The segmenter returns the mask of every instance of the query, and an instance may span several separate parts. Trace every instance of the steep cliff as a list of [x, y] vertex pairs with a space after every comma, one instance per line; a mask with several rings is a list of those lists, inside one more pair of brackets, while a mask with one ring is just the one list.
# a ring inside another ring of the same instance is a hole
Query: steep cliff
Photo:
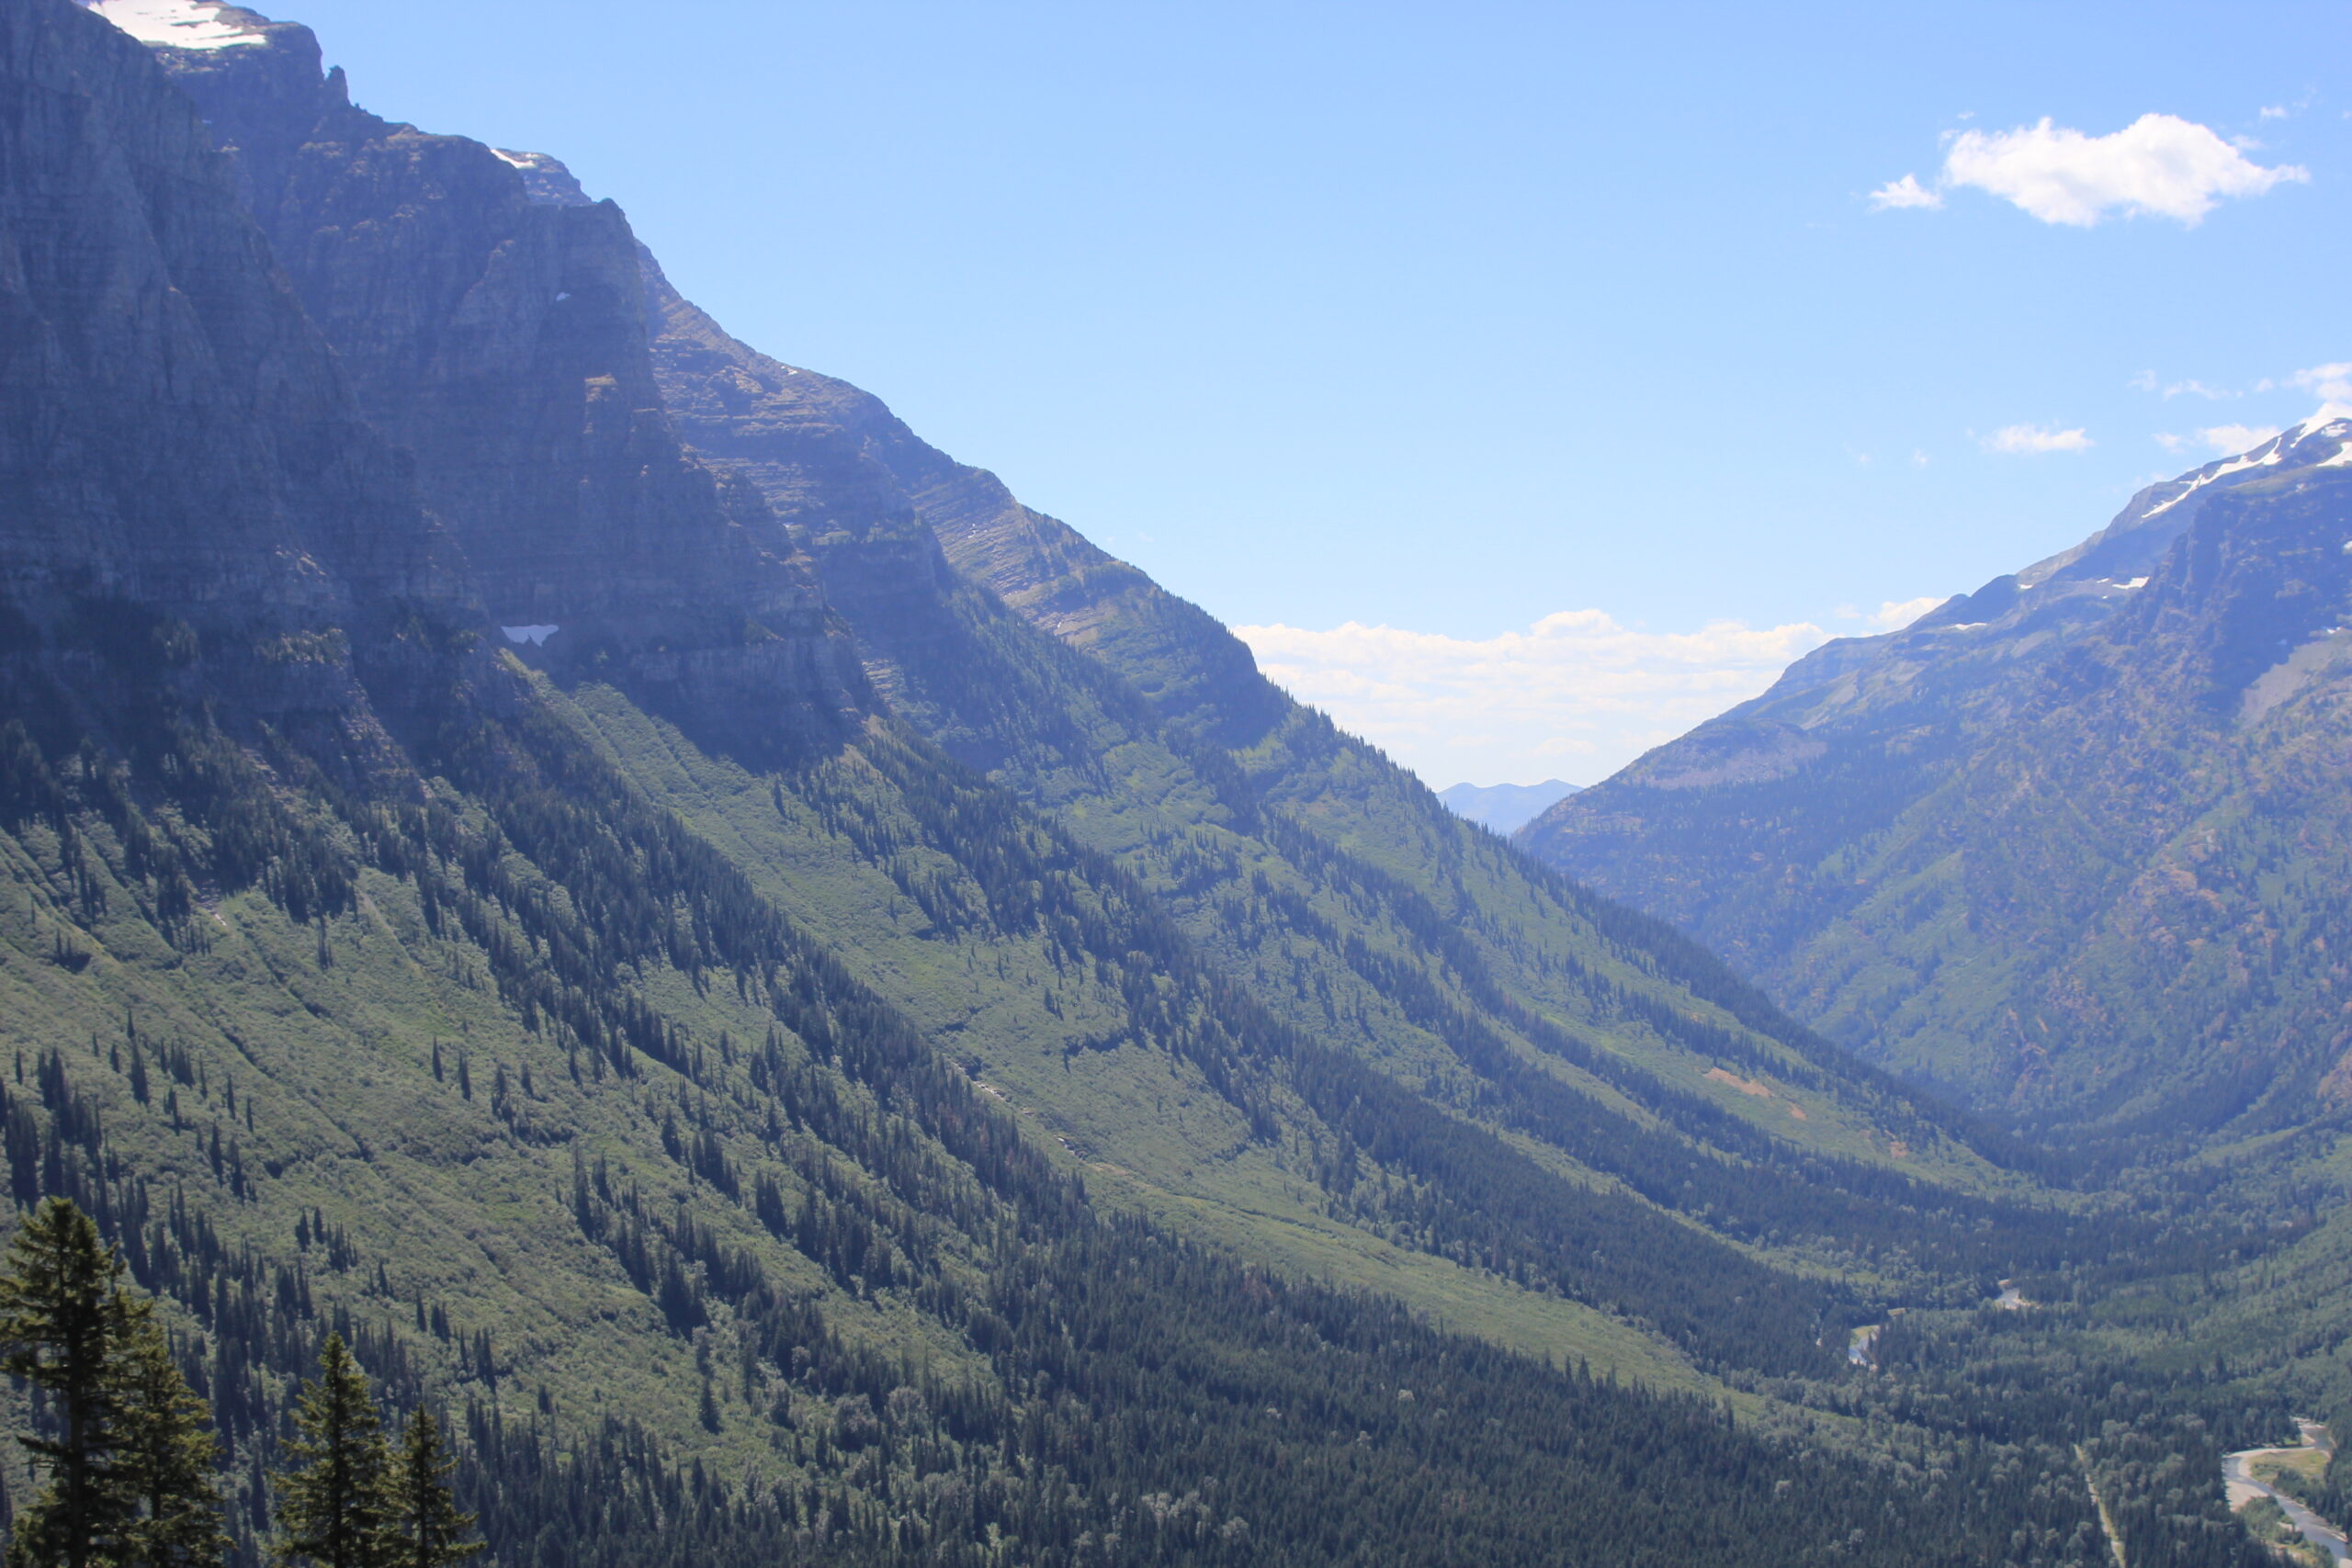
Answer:
[[866, 700], [854, 660], [828, 615], [811, 568], [751, 486], [721, 483], [680, 448], [652, 378], [633, 233], [613, 203], [534, 201], [519, 160], [463, 138], [425, 134], [353, 107], [341, 73], [322, 73], [316, 38], [301, 27], [272, 22], [243, 47], [161, 51], [177, 84], [196, 99], [302, 303], [338, 352], [367, 416], [413, 458], [422, 491], [463, 547], [487, 614], [530, 659], [561, 671], [599, 670], [708, 733], [725, 727], [736, 744], [779, 755], [833, 743]]
[[405, 470], [367, 423], [328, 344], [272, 267], [267, 239], [236, 205], [230, 174], [188, 102], [167, 90], [150, 51], [96, 17], [63, 7], [12, 6], [0, 14], [0, 44], [10, 85], [0, 188], [0, 347], [9, 395], [0, 406], [0, 563], [15, 609], [44, 622], [92, 603], [124, 599], [212, 623], [298, 621], [348, 612], [356, 594], [372, 604], [456, 592], [447, 558]]

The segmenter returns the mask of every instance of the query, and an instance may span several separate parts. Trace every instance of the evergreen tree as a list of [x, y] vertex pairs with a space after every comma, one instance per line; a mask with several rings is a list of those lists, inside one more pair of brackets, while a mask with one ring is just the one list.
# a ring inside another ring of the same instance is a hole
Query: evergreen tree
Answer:
[[390, 1525], [394, 1504], [390, 1457], [367, 1380], [338, 1334], [330, 1334], [322, 1350], [319, 1379], [303, 1384], [296, 1418], [298, 1435], [288, 1447], [296, 1467], [275, 1477], [280, 1537], [275, 1554], [284, 1562], [310, 1562], [321, 1568], [388, 1568], [395, 1562], [396, 1538]]
[[401, 1434], [401, 1449], [392, 1479], [391, 1543], [387, 1561], [391, 1568], [447, 1568], [481, 1551], [481, 1543], [466, 1539], [472, 1534], [476, 1516], [458, 1511], [448, 1478], [457, 1467], [444, 1442], [439, 1425], [426, 1405], [420, 1404], [413, 1410]]
[[9, 1564], [85, 1568], [115, 1562], [131, 1523], [136, 1500], [125, 1482], [121, 1450], [127, 1432], [119, 1355], [125, 1317], [118, 1296], [121, 1266], [88, 1216], [68, 1200], [51, 1197], [24, 1222], [0, 1271], [0, 1368], [46, 1393], [55, 1407], [53, 1435], [20, 1438], [47, 1474], [46, 1484], [18, 1517], [8, 1553]]
[[124, 1438], [121, 1452], [123, 1480], [142, 1513], [130, 1529], [123, 1560], [127, 1568], [188, 1568], [219, 1563], [232, 1543], [222, 1526], [215, 1477], [220, 1456], [209, 1406], [188, 1386], [175, 1361], [151, 1301], [120, 1298], [122, 1346], [119, 1359]]

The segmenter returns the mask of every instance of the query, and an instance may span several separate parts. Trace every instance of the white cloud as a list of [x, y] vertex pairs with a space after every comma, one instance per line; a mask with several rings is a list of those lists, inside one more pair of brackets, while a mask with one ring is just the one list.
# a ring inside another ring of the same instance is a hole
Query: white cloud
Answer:
[[2297, 371], [2288, 378], [2289, 384], [2317, 395], [2329, 401], [2352, 401], [2352, 362], [2335, 362]]
[[2290, 111], [2286, 106], [2265, 106], [2258, 110], [2258, 118], [2266, 120], [2288, 118]]
[[1535, 781], [1553, 776], [1592, 784], [1652, 748], [1766, 689], [1789, 662], [1827, 640], [1830, 634], [1807, 622], [1762, 629], [1724, 620], [1690, 633], [1655, 633], [1626, 627], [1602, 611], [1582, 609], [1548, 615], [1525, 631], [1475, 640], [1353, 622], [1322, 632], [1276, 625], [1236, 628], [1272, 678], [1440, 787], [1456, 782]]
[[2036, 455], [2055, 452], [2077, 453], [2087, 450], [2095, 444], [2081, 428], [2060, 429], [2019, 423], [2004, 427], [1984, 437], [1980, 444], [1985, 451], [2003, 455]]
[[2119, 132], [2095, 137], [2043, 120], [2007, 131], [1967, 130], [1951, 137], [1941, 173], [1932, 190], [1908, 175], [1871, 194], [1877, 209], [1940, 207], [1943, 188], [1975, 187], [2009, 201], [2045, 223], [2088, 227], [2113, 214], [2164, 216], [2194, 226], [2223, 197], [2257, 196], [2284, 182], [2309, 180], [2308, 171], [2297, 165], [2259, 166], [2210, 128], [2169, 115], [2147, 113]]
[[1941, 597], [1927, 596], [1902, 602], [1884, 602], [1877, 613], [1862, 617], [1880, 632], [1897, 631], [1908, 626], [1945, 602]]
[[2280, 427], [2228, 423], [2198, 430], [2188, 434], [2160, 434], [2154, 438], [2168, 450], [2177, 452], [2194, 447], [2204, 447], [2218, 456], [2231, 456], [2246, 451], [2278, 434]]
[[1914, 174], [1908, 174], [1871, 192], [1869, 198], [1874, 210], [1915, 209], [1939, 209], [1943, 204], [1943, 197], [1939, 192], [1921, 186]]
[[2184, 395], [2192, 395], [2210, 400], [2233, 399], [2244, 395], [2238, 391], [2210, 387], [2199, 380], [2193, 378], [2169, 383], [2161, 382], [2153, 370], [2146, 370], [2132, 378], [2129, 385], [2135, 389], [2158, 393], [2166, 400]]

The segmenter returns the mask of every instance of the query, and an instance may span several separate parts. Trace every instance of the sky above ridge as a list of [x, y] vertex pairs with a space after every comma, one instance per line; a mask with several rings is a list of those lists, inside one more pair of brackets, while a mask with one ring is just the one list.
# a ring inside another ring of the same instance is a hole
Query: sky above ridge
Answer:
[[2352, 88], [2326, 68], [2352, 47], [2352, 9], [2339, 4], [1610, 7], [1545, 5], [904, 3], [277, 0], [262, 10], [311, 26], [376, 112], [565, 159], [593, 193], [618, 199], [681, 288], [757, 347], [876, 391], [925, 436], [1242, 629], [1273, 675], [1436, 783], [1596, 779], [1763, 685], [1826, 637], [1869, 633], [2100, 527], [2137, 486], [2256, 441], [2352, 388], [2352, 334], [2336, 271], [2352, 222]]

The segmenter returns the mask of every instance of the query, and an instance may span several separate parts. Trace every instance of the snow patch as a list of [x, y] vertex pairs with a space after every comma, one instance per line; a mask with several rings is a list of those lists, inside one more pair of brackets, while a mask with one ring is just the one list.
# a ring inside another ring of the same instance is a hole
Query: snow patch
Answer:
[[209, 50], [266, 43], [266, 34], [252, 26], [223, 19], [224, 0], [81, 0], [85, 6], [136, 39], [152, 45], [191, 50]]
[[2317, 434], [2337, 424], [2352, 421], [2352, 404], [2331, 400], [2324, 403], [2320, 409], [2290, 429], [2288, 434], [2297, 437]]
[[553, 625], [502, 626], [502, 631], [510, 642], [517, 645], [527, 643], [536, 647], [544, 646], [548, 638], [559, 631], [560, 626]]
[[2143, 517], [2143, 521], [2162, 514], [2206, 486], [2232, 475], [2255, 468], [2277, 465], [2281, 462], [2290, 431], [2270, 438], [2262, 446], [2199, 472], [2195, 479], [2189, 480], [2180, 493], [2152, 508]]

